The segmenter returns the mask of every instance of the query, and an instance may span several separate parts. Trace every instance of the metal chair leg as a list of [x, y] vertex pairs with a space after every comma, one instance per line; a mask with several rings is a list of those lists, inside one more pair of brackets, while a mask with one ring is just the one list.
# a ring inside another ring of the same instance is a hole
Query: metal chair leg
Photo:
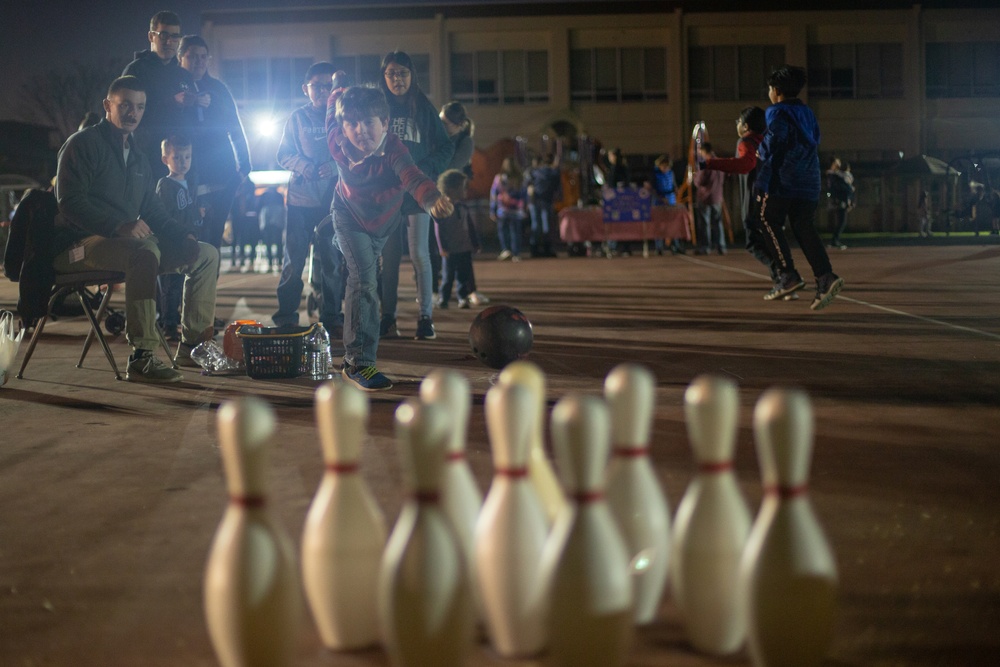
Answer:
[[[93, 330], [104, 351], [109, 363], [114, 371], [117, 381], [122, 379], [113, 355], [104, 337], [101, 333], [99, 327], [99, 323], [92, 308], [86, 299], [83, 286], [77, 288], [77, 293], [85, 313], [90, 321]], [[106, 301], [110, 297], [110, 292], [105, 297]], [[77, 367], [81, 367], [83, 358]]]
[[[97, 310], [95, 314], [95, 319], [99, 322], [103, 319], [108, 308], [114, 287], [113, 285], [109, 284]], [[93, 327], [87, 334], [77, 368], [81, 367], [89, 351], [95, 336], [95, 331]], [[81, 299], [84, 298], [83, 294], [80, 294]]]
[[23, 374], [36, 346], [49, 315], [45, 315], [38, 319], [33, 333], [28, 346], [25, 351], [20, 368], [16, 376], [17, 379], [23, 379]]

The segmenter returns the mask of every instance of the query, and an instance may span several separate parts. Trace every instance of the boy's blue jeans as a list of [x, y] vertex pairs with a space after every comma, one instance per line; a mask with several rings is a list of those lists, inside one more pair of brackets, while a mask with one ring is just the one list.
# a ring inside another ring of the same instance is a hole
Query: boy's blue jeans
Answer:
[[[344, 302], [344, 360], [348, 365], [362, 368], [376, 365], [379, 336], [379, 304], [377, 284], [378, 261], [388, 235], [375, 236], [363, 230], [347, 218], [341, 218], [335, 208], [332, 212], [336, 241], [344, 257], [347, 269], [346, 292]], [[394, 228], [388, 233], [397, 233], [395, 226], [400, 223], [398, 218], [391, 224]]]

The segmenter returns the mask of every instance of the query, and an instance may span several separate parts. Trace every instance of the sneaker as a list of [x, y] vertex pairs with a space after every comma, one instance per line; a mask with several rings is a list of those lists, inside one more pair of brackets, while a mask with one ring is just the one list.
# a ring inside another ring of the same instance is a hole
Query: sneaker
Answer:
[[497, 260], [500, 261], [505, 261], [511, 258], [512, 254], [509, 250], [504, 250], [498, 255]]
[[191, 352], [195, 346], [187, 344], [182, 342], [178, 347], [175, 355], [173, 359], [175, 366], [190, 368], [202, 368], [191, 356]]
[[428, 340], [437, 338], [431, 318], [427, 317], [421, 317], [418, 321], [416, 332], [415, 339], [420, 340]]
[[791, 294], [805, 287], [805, 283], [796, 271], [792, 273], [783, 275], [774, 286], [763, 298], [768, 301], [778, 299], [782, 299], [787, 295]]
[[393, 386], [391, 380], [374, 366], [359, 367], [351, 366], [345, 364], [341, 372], [343, 378], [363, 391], [374, 391], [387, 390]]
[[816, 296], [810, 306], [812, 310], [821, 310], [830, 304], [834, 299], [842, 288], [844, 283], [843, 279], [831, 272], [817, 279], [817, 289]]
[[132, 382], [159, 383], [172, 383], [183, 380], [183, 375], [163, 362], [150, 351], [143, 350], [138, 352], [139, 356], [129, 359], [126, 375], [126, 380]]
[[487, 297], [477, 292], [472, 292], [468, 297], [469, 302], [473, 305], [479, 306], [489, 304], [491, 300]]
[[449, 301], [442, 299], [438, 299], [436, 303], [437, 307], [440, 309], [448, 309], [449, 307]]
[[397, 325], [395, 318], [382, 318], [380, 325], [380, 338], [385, 339], [391, 339], [402, 338]]
[[470, 309], [470, 300], [466, 298], [459, 298], [458, 303], [458, 309]]
[[831, 242], [828, 246], [828, 248], [833, 249], [846, 250], [847, 246], [841, 242], [837, 241]]
[[520, 256], [518, 255], [512, 255], [511, 257], [511, 261], [514, 262], [520, 262], [521, 260]]
[[781, 298], [784, 301], [798, 300], [800, 298], [798, 294], [799, 293], [794, 292], [790, 294], [787, 294]]
[[725, 256], [727, 253], [727, 248], [721, 246], [717, 248], [717, 254], [721, 256]]

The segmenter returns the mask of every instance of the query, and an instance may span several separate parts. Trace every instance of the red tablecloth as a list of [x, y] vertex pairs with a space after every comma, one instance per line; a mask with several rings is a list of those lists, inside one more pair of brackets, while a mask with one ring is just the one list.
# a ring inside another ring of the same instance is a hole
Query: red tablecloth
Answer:
[[559, 214], [560, 226], [560, 236], [566, 243], [577, 243], [587, 241], [638, 241], [662, 238], [690, 240], [689, 214], [686, 208], [678, 206], [652, 206], [651, 221], [645, 223], [635, 222], [615, 222], [604, 224], [602, 208], [595, 206], [586, 208], [570, 207], [562, 209]]

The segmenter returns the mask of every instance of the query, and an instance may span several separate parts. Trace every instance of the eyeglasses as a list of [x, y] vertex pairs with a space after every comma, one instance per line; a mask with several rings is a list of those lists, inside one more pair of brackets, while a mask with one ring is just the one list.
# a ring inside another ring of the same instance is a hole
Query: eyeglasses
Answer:
[[332, 83], [308, 83], [307, 86], [315, 90], [326, 90], [328, 91], [333, 89]]
[[160, 30], [162, 31], [150, 31], [150, 33], [156, 36], [165, 41], [179, 41], [182, 37], [181, 32], [170, 32]]
[[404, 80], [410, 78], [411, 74], [411, 71], [407, 69], [387, 69], [384, 73], [385, 78], [391, 80]]

